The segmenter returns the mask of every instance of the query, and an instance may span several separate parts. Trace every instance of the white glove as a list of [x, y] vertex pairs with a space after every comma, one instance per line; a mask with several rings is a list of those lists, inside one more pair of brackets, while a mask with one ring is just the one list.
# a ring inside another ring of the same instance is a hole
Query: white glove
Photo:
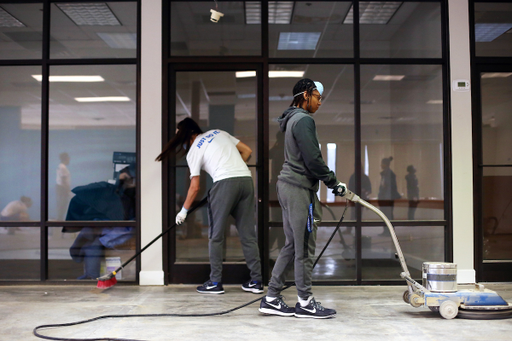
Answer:
[[345, 183], [339, 182], [333, 189], [332, 193], [336, 196], [340, 196], [343, 197], [347, 192], [347, 187]]
[[176, 215], [176, 220], [175, 220], [177, 225], [181, 225], [185, 220], [186, 219], [188, 210], [183, 207], [182, 207], [181, 211]]

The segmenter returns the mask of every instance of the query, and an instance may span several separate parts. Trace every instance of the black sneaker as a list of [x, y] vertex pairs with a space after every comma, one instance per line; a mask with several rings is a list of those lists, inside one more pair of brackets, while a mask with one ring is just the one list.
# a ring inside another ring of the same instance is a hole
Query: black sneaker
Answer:
[[269, 302], [268, 303], [265, 296], [261, 301], [259, 311], [262, 313], [267, 314], [285, 316], [295, 316], [295, 309], [290, 307], [283, 301], [282, 296], [280, 296]]
[[209, 280], [202, 285], [197, 287], [197, 292], [205, 294], [224, 294], [224, 290], [221, 282], [213, 282]]
[[321, 318], [328, 318], [336, 316], [336, 311], [333, 309], [328, 309], [321, 306], [320, 302], [316, 302], [314, 298], [312, 298], [307, 306], [301, 307], [300, 303], [298, 302], [295, 307], [295, 316], [298, 317]]
[[257, 281], [248, 281], [242, 285], [242, 289], [245, 291], [251, 292], [257, 294], [262, 293], [264, 292], [263, 285], [261, 282]]

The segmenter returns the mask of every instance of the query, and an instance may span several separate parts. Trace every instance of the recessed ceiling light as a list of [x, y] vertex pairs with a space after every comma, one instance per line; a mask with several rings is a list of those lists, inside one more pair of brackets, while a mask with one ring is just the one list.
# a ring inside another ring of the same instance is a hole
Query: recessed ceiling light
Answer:
[[0, 27], [25, 27], [27, 26], [6, 11], [2, 8], [0, 6]]
[[235, 73], [236, 77], [237, 78], [245, 78], [256, 77], [256, 71], [238, 71]]
[[512, 73], [497, 72], [495, 73], [482, 73], [481, 78], [504, 78], [508, 77], [512, 75]]
[[[49, 76], [49, 81], [52, 82], [101, 82], [105, 81], [103, 77], [99, 76], [81, 76], [75, 75], [77, 76]], [[33, 78], [39, 81], [42, 81], [42, 75], [32, 75]]]
[[475, 26], [475, 42], [490, 42], [494, 40], [512, 28], [512, 23], [476, 23]]
[[105, 97], [79, 97], [75, 98], [76, 101], [81, 102], [125, 102], [130, 101], [130, 98], [125, 96], [113, 96], [107, 97], [109, 96]]
[[[400, 6], [401, 6], [402, 2], [388, 2], [373, 1], [369, 2], [359, 2], [359, 20], [360, 24], [387, 24], [396, 12]], [[352, 5], [343, 23], [346, 24], [353, 24], [353, 7]]]
[[[268, 1], [268, 24], [290, 24], [293, 11], [294, 1]], [[261, 24], [261, 3], [258, 1], [246, 1], [245, 4], [245, 14], [246, 24]]]
[[322, 32], [280, 32], [278, 46], [278, 50], [315, 50], [319, 39]]
[[121, 26], [121, 24], [114, 14], [110, 9], [106, 3], [67, 3], [61, 4], [57, 3], [56, 5], [78, 26]]
[[304, 71], [269, 71], [269, 78], [302, 78], [304, 74]]
[[429, 104], [443, 104], [443, 100], [430, 100], [425, 103]]
[[116, 49], [137, 49], [137, 33], [96, 33], [109, 47]]
[[375, 81], [398, 81], [402, 80], [405, 76], [406, 75], [377, 75], [372, 79]]

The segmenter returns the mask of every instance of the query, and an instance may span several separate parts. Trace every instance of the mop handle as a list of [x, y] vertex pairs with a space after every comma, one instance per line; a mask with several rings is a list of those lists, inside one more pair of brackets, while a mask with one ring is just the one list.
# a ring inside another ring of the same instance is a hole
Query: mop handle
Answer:
[[[113, 272], [114, 274], [121, 270], [129, 263], [142, 253], [144, 251], [161, 237], [172, 229], [178, 225], [174, 224], [161, 233], [139, 251], [132, 256]], [[201, 201], [190, 209], [188, 210], [188, 214], [192, 213], [193, 211], [202, 206], [207, 202], [207, 197], [204, 197]]]
[[374, 206], [362, 199], [354, 193], [347, 189], [347, 193], [344, 197], [351, 201], [355, 203], [359, 203], [364, 206], [368, 208], [377, 214], [385, 223], [389, 230], [399, 258], [402, 269], [406, 276], [410, 277], [410, 274], [408, 270], [406, 262], [404, 257], [397, 237], [393, 227], [390, 222], [388, 218], [385, 216], [383, 212], [378, 209]]

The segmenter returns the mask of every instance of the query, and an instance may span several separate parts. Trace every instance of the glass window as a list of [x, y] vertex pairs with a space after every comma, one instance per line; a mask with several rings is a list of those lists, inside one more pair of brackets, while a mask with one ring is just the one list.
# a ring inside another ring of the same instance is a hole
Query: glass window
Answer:
[[[247, 161], [256, 185], [257, 140], [256, 91], [256, 72], [252, 70], [243, 71], [213, 72], [208, 71], [200, 72], [176, 72], [176, 124], [188, 116], [194, 119], [205, 132], [212, 129], [220, 129], [227, 132], [249, 146], [253, 150], [252, 157]], [[184, 224], [177, 229], [176, 256], [176, 262], [208, 262], [208, 214], [205, 206], [190, 215]], [[176, 179], [177, 211], [180, 210], [185, 200], [190, 182], [189, 177], [189, 171], [185, 158], [181, 158], [177, 163]], [[234, 220], [232, 219], [226, 232], [225, 255], [227, 261], [243, 261], [241, 245], [237, 234]], [[200, 177], [200, 184], [201, 190], [197, 196], [197, 203], [207, 194], [213, 183], [211, 178], [204, 170]]]
[[0, 280], [38, 280], [40, 277], [40, 227], [26, 227], [20, 226], [18, 227], [0, 227]]
[[[297, 81], [305, 77], [322, 83], [324, 87], [323, 97], [320, 109], [314, 115], [320, 146], [324, 161], [327, 162], [335, 160], [336, 175], [339, 180], [348, 184], [353, 171], [354, 149], [354, 73], [352, 65], [281, 65], [270, 65], [269, 78], [269, 154], [270, 174], [269, 179], [270, 221], [282, 221], [281, 212], [276, 193], [276, 182], [284, 161], [284, 153], [282, 145], [283, 136], [279, 129], [277, 119], [290, 105], [293, 99], [293, 88]], [[338, 197], [334, 201], [328, 196], [331, 192], [322, 182], [318, 195], [320, 200], [324, 207], [323, 214], [323, 220], [339, 220], [345, 206], [345, 200]], [[355, 219], [352, 205], [347, 212], [346, 219]], [[336, 144], [335, 153], [329, 158], [328, 146]]]
[[80, 58], [135, 58], [137, 49], [137, 2], [101, 2], [91, 3], [85, 2], [83, 3], [54, 3], [51, 7], [51, 24], [50, 57], [57, 59]]
[[[401, 249], [407, 262], [407, 266], [412, 278], [418, 279], [422, 279], [422, 266], [423, 262], [444, 262], [444, 238], [445, 230], [444, 226], [394, 226], [395, 232], [399, 241]], [[401, 280], [400, 273], [403, 271], [399, 260], [395, 255], [397, 251], [392, 241], [388, 228], [383, 223], [383, 227], [363, 227], [362, 232], [362, 280]]]
[[[342, 57], [353, 57], [353, 22], [348, 22], [346, 17], [352, 2], [294, 1], [296, 2], [278, 1], [274, 6], [272, 0], [269, 4], [269, 57], [274, 58], [288, 57], [292, 58], [303, 57], [311, 58]], [[274, 15], [275, 11], [284, 15], [282, 20], [276, 21]], [[283, 6], [289, 4], [287, 8], [277, 8]]]
[[475, 51], [477, 56], [484, 56], [507, 57], [512, 56], [512, 3], [495, 3], [489, 2], [483, 3], [477, 2], [474, 4], [475, 22]]
[[[243, 1], [223, 1], [215, 2], [211, 1], [205, 2], [179, 1], [181, 2], [171, 2], [170, 14], [171, 20], [171, 44], [170, 48], [172, 56], [219, 56], [242, 55], [261, 55], [261, 17], [257, 14], [251, 21], [248, 12], [248, 8]], [[212, 10], [222, 14], [217, 22], [212, 22], [211, 18], [213, 14]]]
[[42, 10], [43, 6], [41, 3], [29, 4], [6, 4], [0, 4], [0, 59], [42, 59]]
[[2, 189], [0, 193], [0, 220], [9, 221], [27, 221], [40, 219], [41, 138], [41, 85], [33, 76], [41, 73], [41, 67], [35, 66], [23, 66], [9, 67], [5, 66], [0, 68], [0, 185]]
[[436, 2], [359, 2], [360, 21], [361, 57], [375, 58], [379, 57], [388, 58], [442, 58], [441, 23], [441, 4]]
[[[96, 281], [99, 276], [107, 274], [115, 270], [136, 253], [136, 246], [135, 227], [50, 227], [48, 241], [48, 269], [49, 279], [69, 279], [92, 280]], [[116, 274], [117, 280], [123, 280], [134, 281], [136, 277], [136, 261], [134, 260]]]
[[483, 262], [491, 260], [512, 260], [512, 233], [511, 204], [510, 189], [512, 185], [512, 167], [484, 167], [482, 181], [483, 195], [482, 199], [483, 231], [484, 236], [483, 241]]
[[[444, 219], [443, 109], [442, 104], [442, 67], [434, 65], [363, 65], [361, 69], [361, 108], [363, 173], [369, 177], [372, 189], [369, 195], [370, 202], [382, 210], [390, 220], [435, 220]], [[363, 219], [378, 219], [377, 215], [363, 209]]]
[[482, 124], [482, 147], [483, 163], [487, 165], [507, 164], [512, 166], [512, 160], [509, 147], [512, 142], [512, 120], [510, 114], [510, 109], [512, 90], [512, 72], [486, 72], [481, 74]]
[[95, 65], [93, 66], [52, 66], [50, 70], [49, 147], [48, 173], [49, 195], [49, 220], [135, 220], [135, 186], [137, 181], [135, 152], [136, 146], [136, 67], [132, 65]]

